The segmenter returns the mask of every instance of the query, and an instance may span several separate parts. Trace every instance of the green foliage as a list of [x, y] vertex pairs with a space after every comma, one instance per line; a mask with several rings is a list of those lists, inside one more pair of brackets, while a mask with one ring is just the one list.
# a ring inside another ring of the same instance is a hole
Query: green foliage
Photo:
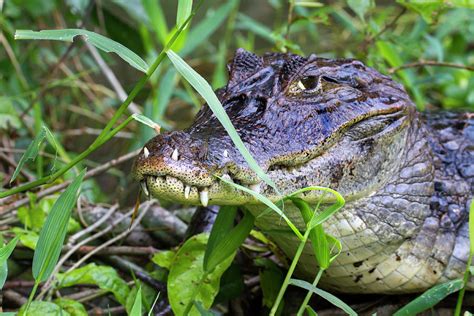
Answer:
[[20, 237], [16, 237], [9, 241], [7, 245], [5, 245], [0, 248], [0, 289], [2, 289], [7, 277], [8, 273], [8, 268], [7, 261], [16, 246], [17, 243]]
[[59, 298], [54, 300], [54, 303], [67, 312], [72, 316], [87, 316], [88, 314], [83, 304], [80, 303], [74, 300], [63, 298]]
[[434, 286], [412, 301], [397, 311], [394, 316], [410, 315], [414, 315], [422, 312], [433, 307], [442, 300], [449, 295], [458, 291], [462, 288], [464, 284], [462, 279], [456, 279], [445, 283]]
[[112, 292], [119, 303], [125, 306], [130, 290], [126, 283], [118, 274], [116, 270], [108, 266], [98, 266], [94, 262], [82, 267], [66, 273], [60, 273], [57, 275], [58, 283], [57, 287], [60, 288], [70, 287], [81, 284], [93, 284], [104, 290]]
[[134, 302], [129, 314], [129, 315], [134, 316], [141, 316], [142, 314], [142, 292], [141, 287], [139, 287], [136, 293]]
[[[29, 305], [23, 305], [18, 312], [18, 316], [42, 316], [46, 315], [57, 316], [72, 316], [70, 313], [56, 304], [51, 302], [39, 301], [34, 301]], [[75, 315], [81, 315], [80, 313], [78, 314]]]
[[98, 48], [106, 52], [114, 52], [133, 67], [145, 73], [146, 73], [149, 67], [144, 60], [132, 51], [123, 45], [99, 34], [89, 31], [81, 29], [63, 29], [61, 30], [43, 30], [38, 32], [26, 30], [17, 30], [15, 33], [15, 39], [20, 40], [25, 40], [29, 39], [38, 40], [53, 40], [73, 42], [75, 36], [82, 36], [87, 41]]
[[188, 311], [190, 315], [200, 315], [194, 304], [195, 301], [200, 301], [205, 309], [209, 309], [219, 291], [220, 277], [230, 265], [234, 256], [230, 256], [221, 263], [215, 267], [213, 271], [206, 273], [203, 267], [204, 256], [208, 239], [208, 234], [200, 234], [192, 237], [185, 242], [180, 248], [175, 256], [169, 273], [167, 286], [168, 290], [169, 300], [174, 313], [179, 316], [186, 315]]

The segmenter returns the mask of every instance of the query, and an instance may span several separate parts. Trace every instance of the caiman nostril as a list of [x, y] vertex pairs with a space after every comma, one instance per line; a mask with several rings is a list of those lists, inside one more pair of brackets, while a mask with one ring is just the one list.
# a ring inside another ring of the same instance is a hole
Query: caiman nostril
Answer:
[[173, 160], [178, 161], [179, 155], [177, 148], [176, 150], [175, 148], [171, 156], [171, 157]]

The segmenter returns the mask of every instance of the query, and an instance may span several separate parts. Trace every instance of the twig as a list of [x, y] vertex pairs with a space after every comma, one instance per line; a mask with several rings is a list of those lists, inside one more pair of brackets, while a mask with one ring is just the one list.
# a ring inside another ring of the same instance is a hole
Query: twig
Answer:
[[402, 9], [396, 17], [389, 23], [384, 26], [383, 29], [373, 36], [369, 38], [364, 41], [363, 46], [364, 49], [376, 39], [382, 35], [385, 32], [395, 26], [396, 23], [400, 18], [407, 10], [406, 7], [403, 7]]
[[126, 237], [131, 231], [133, 231], [140, 222], [141, 220], [146, 214], [150, 208], [151, 204], [152, 203], [145, 204], [143, 204], [143, 210], [138, 216], [136, 220], [131, 226], [131, 227], [118, 235], [97, 247], [92, 251], [87, 254], [79, 260], [71, 267], [66, 271], [66, 273], [71, 271], [77, 268], [78, 267], [92, 256], [101, 250], [121, 239]]
[[68, 243], [71, 245], [75, 243], [78, 239], [87, 234], [93, 231], [107, 220], [108, 220], [113, 213], [118, 209], [118, 205], [116, 203], [115, 205], [111, 207], [105, 215], [97, 221], [91, 225], [75, 234], [69, 238]]
[[[102, 249], [96, 252], [96, 255], [115, 255], [138, 256], [149, 256], [153, 254], [158, 252], [159, 250], [151, 246], [146, 247], [124, 246], [111, 246]], [[75, 252], [77, 253], [86, 254], [96, 250], [97, 246], [80, 246]], [[69, 246], [64, 249], [71, 249]]]
[[[121, 101], [124, 102], [127, 98], [127, 94], [113, 72], [100, 55], [98, 51], [94, 46], [87, 42], [85, 42], [85, 45], [104, 74]], [[132, 101], [129, 106], [130, 112], [135, 113], [141, 113], [140, 108]]]
[[[104, 235], [111, 230], [122, 221], [131, 216], [134, 210], [132, 210], [127, 213], [123, 214], [110, 225], [104, 229], [89, 237], [83, 240], [73, 247], [64, 255], [61, 258], [56, 265], [49, 279], [45, 283], [42, 287], [42, 291], [38, 296], [38, 298], [42, 298], [50, 288], [55, 276], [59, 271], [62, 266], [70, 256], [72, 256], [77, 249], [86, 244]], [[84, 260], [82, 260], [84, 257], [79, 260], [79, 263], [83, 262], [89, 257], [91, 253], [94, 254], [102, 246], [98, 246], [100, 247], [95, 248], [95, 252], [91, 252], [85, 256], [87, 258]], [[81, 265], [77, 263], [71, 267], [67, 272], [71, 271], [74, 268]]]
[[98, 315], [96, 316], [105, 315], [109, 315], [118, 314], [122, 315], [125, 311], [125, 308], [122, 306], [117, 306], [115, 307], [110, 307], [106, 309], [100, 308], [101, 307], [96, 307], [92, 309], [87, 311], [87, 314], [90, 315]]
[[400, 70], [409, 68], [413, 68], [429, 66], [446, 67], [462, 69], [470, 71], [474, 71], [474, 66], [471, 66], [460, 64], [446, 62], [428, 61], [418, 61], [420, 62], [415, 62], [406, 64], [401, 66], [392, 68], [387, 71], [391, 74], [392, 74]]
[[4, 284], [3, 289], [16, 289], [26, 287], [24, 288], [29, 288], [33, 287], [35, 282], [33, 281], [16, 280], [14, 281], [8, 281]]
[[[133, 158], [138, 154], [140, 150], [137, 150], [110, 161], [102, 165], [87, 172], [84, 178], [85, 179], [98, 175], [110, 168], [117, 165], [129, 160]], [[37, 195], [37, 199], [39, 199], [54, 193], [63, 189], [67, 187], [73, 180], [69, 180], [62, 183], [48, 188], [38, 192]], [[0, 215], [3, 215], [12, 211], [16, 209], [21, 206], [28, 204], [30, 200], [29, 197], [26, 197], [21, 199], [14, 202], [6, 207], [2, 210], [0, 210]]]
[[4, 299], [6, 299], [11, 302], [15, 303], [17, 306], [21, 306], [27, 303], [27, 298], [16, 292], [12, 290], [5, 290], [3, 293]]

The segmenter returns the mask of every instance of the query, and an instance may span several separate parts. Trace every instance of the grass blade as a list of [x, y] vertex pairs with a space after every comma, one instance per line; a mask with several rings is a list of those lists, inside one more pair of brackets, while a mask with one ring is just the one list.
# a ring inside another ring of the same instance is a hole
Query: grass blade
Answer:
[[166, 19], [160, 2], [159, 0], [155, 1], [143, 0], [141, 2], [145, 10], [148, 15], [149, 20], [152, 26], [155, 33], [162, 45], [166, 45], [166, 39], [169, 31], [166, 23]]
[[44, 128], [42, 128], [39, 133], [35, 136], [34, 140], [30, 143], [25, 152], [20, 159], [20, 160], [14, 172], [10, 181], [11, 184], [17, 177], [20, 171], [28, 160], [35, 160], [38, 154], [40, 147], [46, 136], [46, 133]]
[[86, 170], [84, 169], [60, 196], [55, 203], [52, 208], [39, 235], [39, 239], [34, 253], [32, 271], [36, 282], [43, 282], [50, 276], [59, 257], [64, 240], [66, 235], [68, 223], [72, 209], [75, 204], [80, 186], [82, 182]]
[[264, 181], [274, 189], [280, 195], [279, 191], [273, 182], [261, 168], [249, 152], [231, 122], [226, 112], [209, 84], [179, 56], [171, 50], [166, 53], [177, 70], [196, 90], [206, 101], [212, 111], [227, 132], [236, 147], [242, 155], [251, 169]]
[[464, 286], [463, 279], [456, 279], [446, 283], [440, 284], [433, 287], [426, 291], [418, 297], [397, 311], [393, 316], [415, 315], [430, 308], [434, 306], [442, 300], [447, 296], [460, 290]]
[[147, 72], [148, 66], [146, 62], [139, 56], [125, 46], [102, 35], [82, 29], [63, 29], [59, 30], [43, 30], [38, 32], [29, 30], [17, 30], [15, 33], [15, 39], [20, 40], [24, 39], [43, 40], [53, 40], [73, 42], [74, 37], [79, 36], [83, 36], [85, 40], [99, 49], [109, 53], [111, 52], [115, 53], [128, 63], [133, 67], [145, 73]]
[[149, 118], [141, 114], [136, 113], [132, 115], [133, 119], [134, 119], [139, 122], [152, 128], [156, 131], [159, 132], [161, 127], [159, 127], [161, 126]]
[[142, 298], [141, 287], [139, 287], [137, 292], [135, 298], [132, 308], [130, 312], [130, 316], [141, 316], [142, 314]]
[[302, 280], [294, 279], [290, 279], [290, 284], [296, 286], [300, 287], [312, 292], [317, 295], [323, 298], [337, 307], [341, 309], [351, 316], [357, 316], [357, 314], [351, 307], [335, 296], [325, 291], [315, 287], [311, 284], [308, 282]]
[[204, 272], [210, 273], [221, 263], [229, 257], [233, 255], [244, 241], [246, 239], [254, 225], [255, 218], [251, 214], [250, 212], [246, 212], [243, 218], [238, 225], [231, 230], [226, 233], [215, 245], [208, 254], [207, 249], [206, 250], [207, 258], [208, 258], [206, 263], [204, 263]]
[[193, 0], [179, 0], [178, 3], [177, 15], [176, 20], [176, 27], [180, 29], [181, 26], [186, 20], [191, 13], [192, 11]]
[[13, 251], [19, 239], [18, 235], [16, 237], [12, 239], [9, 243], [1, 248], [0, 249], [0, 290], [2, 289], [5, 282], [7, 278], [8, 272], [8, 268], [7, 261], [9, 257]]
[[282, 211], [278, 206], [277, 206], [270, 200], [264, 196], [246, 187], [242, 186], [230, 181], [224, 179], [220, 177], [218, 177], [220, 180], [232, 186], [253, 196], [261, 202], [268, 206], [270, 209], [274, 211], [284, 219], [287, 224], [299, 239], [301, 240], [303, 239], [303, 235], [301, 233], [297, 228], [291, 221]]

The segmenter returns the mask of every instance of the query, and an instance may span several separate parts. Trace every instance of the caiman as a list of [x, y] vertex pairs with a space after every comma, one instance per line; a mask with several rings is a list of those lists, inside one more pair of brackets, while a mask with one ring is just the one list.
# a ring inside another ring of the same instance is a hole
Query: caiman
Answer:
[[[326, 288], [341, 292], [356, 293], [406, 293], [423, 291], [436, 284], [462, 277], [469, 256], [468, 211], [474, 188], [474, 117], [468, 113], [419, 113], [401, 84], [356, 60], [319, 58], [314, 55], [303, 57], [295, 54], [269, 53], [261, 57], [239, 48], [229, 66], [229, 80], [226, 86], [215, 91], [235, 128], [251, 154], [284, 195], [305, 187], [316, 185], [332, 188], [344, 196], [347, 204], [324, 224], [326, 232], [338, 238], [342, 244], [342, 252], [324, 274], [320, 284]], [[276, 203], [281, 197], [251, 170], [209, 107], [205, 103], [190, 128], [156, 136], [146, 144], [136, 161], [134, 175], [151, 195], [185, 204], [202, 205], [233, 205], [244, 206], [257, 216], [266, 207], [253, 197], [221, 181], [217, 176], [227, 179], [261, 193]], [[278, 214], [271, 212], [257, 218], [256, 225], [272, 239], [289, 258], [293, 256], [299, 241]], [[312, 280], [318, 268], [311, 248], [307, 246], [301, 258], [298, 267], [300, 275]], [[303, 231], [304, 223], [298, 210], [290, 203], [284, 207], [286, 214]], [[313, 206], [323, 196], [322, 192], [312, 191], [299, 196]], [[323, 203], [331, 203], [329, 196], [325, 194]]]

